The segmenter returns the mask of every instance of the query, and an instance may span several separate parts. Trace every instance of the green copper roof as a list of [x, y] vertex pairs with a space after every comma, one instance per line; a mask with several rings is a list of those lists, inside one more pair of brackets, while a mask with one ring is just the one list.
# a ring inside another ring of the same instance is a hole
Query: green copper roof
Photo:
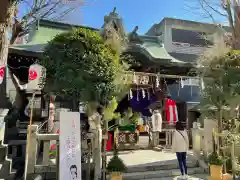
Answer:
[[[39, 55], [43, 52], [44, 48], [49, 41], [53, 39], [56, 35], [70, 30], [75, 27], [82, 27], [80, 26], [67, 24], [55, 22], [44, 20], [40, 20], [39, 24], [35, 24], [29, 34], [29, 40], [27, 44], [18, 45], [14, 45], [10, 46], [10, 52], [16, 52], [21, 53], [25, 52], [34, 53], [37, 55]], [[153, 36], [139, 35], [135, 32], [133, 39], [135, 41], [129, 41], [129, 45], [126, 49], [127, 52], [140, 52], [147, 56], [149, 60], [156, 64], [167, 64], [182, 65], [186, 65], [187, 63], [176, 59], [169, 54], [164, 47], [162, 42], [158, 36]], [[87, 27], [83, 28], [88, 28], [93, 30], [98, 31], [98, 29]]]
[[[26, 44], [20, 44], [12, 45], [8, 48], [10, 48], [10, 52], [12, 51], [16, 52], [18, 51], [33, 52], [37, 54], [42, 53], [47, 43], [51, 40], [57, 35], [64, 32], [71, 30], [72, 28], [83, 27], [83, 26], [74, 25], [56, 22], [54, 22], [46, 20], [40, 20], [39, 24], [35, 24], [32, 26], [32, 30], [30, 31], [29, 36], [28, 43]], [[88, 28], [93, 30], [97, 30], [98, 29], [88, 27], [84, 27], [84, 28]]]
[[59, 29], [48, 27], [42, 27], [40, 26], [36, 31], [34, 36], [33, 36], [31, 40], [28, 44], [45, 44], [49, 41], [53, 39], [55, 36], [59, 34], [68, 31], [63, 29]]
[[138, 36], [138, 43], [137, 41], [130, 43], [129, 47], [125, 50], [128, 52], [140, 52], [144, 54], [154, 63], [159, 64], [163, 64], [184, 65], [190, 64], [179, 60], [171, 56], [166, 50], [162, 42], [159, 38], [158, 36]]
[[63, 23], [50, 21], [46, 20], [40, 20], [38, 25], [37, 23], [34, 28], [33, 26], [33, 31], [34, 32], [30, 33], [30, 40], [29, 44], [44, 44], [53, 39], [56, 35], [70, 30], [73, 28], [79, 28], [81, 27], [94, 30], [99, 30], [94, 28], [77, 25]]

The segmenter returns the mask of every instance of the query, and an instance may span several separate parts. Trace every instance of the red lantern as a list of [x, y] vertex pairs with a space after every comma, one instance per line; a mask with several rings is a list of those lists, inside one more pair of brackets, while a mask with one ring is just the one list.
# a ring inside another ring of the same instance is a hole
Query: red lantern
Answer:
[[0, 85], [2, 83], [4, 78], [5, 72], [5, 66], [1, 66], [0, 69]]

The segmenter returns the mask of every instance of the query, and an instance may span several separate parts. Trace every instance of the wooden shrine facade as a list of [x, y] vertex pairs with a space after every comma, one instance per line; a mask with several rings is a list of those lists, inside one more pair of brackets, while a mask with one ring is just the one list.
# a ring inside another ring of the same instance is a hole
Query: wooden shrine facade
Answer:
[[[175, 126], [174, 125], [170, 125], [165, 118], [164, 111], [164, 98], [168, 96], [169, 92], [168, 85], [171, 85], [172, 83], [176, 83], [180, 85], [181, 87], [181, 82], [184, 81], [186, 85], [199, 86], [199, 78], [195, 76], [183, 76], [177, 75], [159, 74], [153, 73], [135, 72], [131, 72], [127, 71], [123, 77], [123, 82], [132, 84], [131, 85], [131, 89], [144, 90], [148, 93], [156, 93], [161, 99], [155, 103], [150, 105], [149, 108], [152, 109], [156, 109], [161, 108], [163, 112], [162, 111], [163, 123], [163, 129], [171, 129]], [[176, 100], [177, 102], [178, 115], [179, 119], [185, 123], [186, 127], [189, 127], [187, 120], [188, 118], [188, 111], [187, 102]]]

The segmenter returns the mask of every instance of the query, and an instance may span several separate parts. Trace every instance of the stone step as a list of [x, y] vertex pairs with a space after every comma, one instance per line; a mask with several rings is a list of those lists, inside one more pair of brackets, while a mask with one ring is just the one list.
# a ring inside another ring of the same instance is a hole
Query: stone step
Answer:
[[11, 175], [16, 173], [14, 172], [16, 171], [12, 170], [12, 161], [10, 159], [6, 159], [3, 163], [0, 164], [1, 167], [0, 172], [0, 178], [4, 178], [4, 179], [9, 177]]
[[[179, 176], [180, 174], [180, 173], [179, 169], [170, 169], [168, 170], [151, 171], [141, 172], [123, 173], [123, 179], [126, 180], [135, 180], [156, 178], [159, 179], [159, 178], [172, 177]], [[204, 173], [204, 171], [203, 169], [199, 167], [194, 167], [196, 168], [189, 168], [188, 170], [188, 174], [191, 175]]]
[[[193, 175], [189, 175], [188, 180], [208, 180], [209, 178], [209, 176], [205, 174], [195, 174]], [[168, 177], [158, 178], [144, 179], [139, 179], [142, 180], [180, 180], [180, 177], [178, 176], [174, 176], [176, 177]]]
[[[152, 171], [165, 170], [176, 169], [178, 168], [178, 164], [177, 161], [169, 161], [167, 162], [160, 162], [145, 164], [142, 165], [128, 166], [127, 172], [141, 172]], [[187, 163], [187, 167], [190, 168], [198, 167], [198, 165], [197, 161], [192, 160], [188, 160]]]
[[6, 145], [0, 145], [0, 163], [5, 161], [5, 160], [7, 156], [8, 150], [8, 146]]

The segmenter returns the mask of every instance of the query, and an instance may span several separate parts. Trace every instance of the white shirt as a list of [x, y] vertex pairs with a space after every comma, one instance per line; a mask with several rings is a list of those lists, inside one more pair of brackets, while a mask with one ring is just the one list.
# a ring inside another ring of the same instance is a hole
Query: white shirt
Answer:
[[162, 117], [160, 113], [161, 112], [156, 112], [158, 113], [154, 113], [151, 118], [152, 120], [152, 131], [155, 132], [162, 132]]
[[187, 152], [189, 148], [189, 140], [188, 135], [186, 130], [182, 131], [178, 131], [176, 129], [173, 135], [172, 142], [172, 152]]

